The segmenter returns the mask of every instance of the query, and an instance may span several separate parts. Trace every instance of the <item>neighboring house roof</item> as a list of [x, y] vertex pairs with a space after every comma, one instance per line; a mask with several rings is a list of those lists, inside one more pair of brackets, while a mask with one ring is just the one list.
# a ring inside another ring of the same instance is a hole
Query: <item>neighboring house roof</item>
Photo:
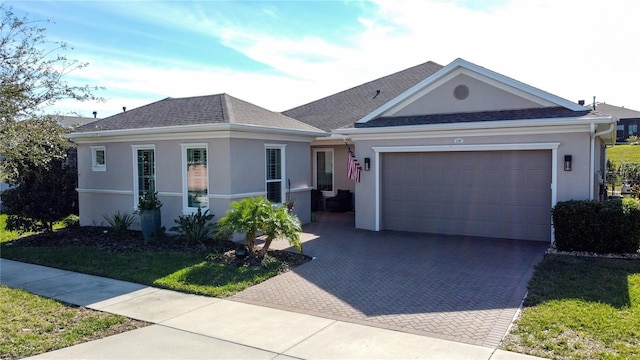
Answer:
[[283, 114], [299, 120], [325, 131], [330, 131], [334, 129], [345, 127], [352, 127], [355, 122], [396, 97], [442, 68], [439, 64], [430, 61], [363, 84], [338, 93], [283, 112]]
[[614, 116], [621, 120], [626, 119], [636, 119], [640, 118], [640, 111], [638, 111], [622, 107], [612, 105], [604, 103], [596, 103], [595, 111], [599, 113]]
[[273, 128], [322, 133], [319, 129], [279, 113], [273, 112], [223, 93], [214, 95], [179, 98], [168, 98], [111, 116], [76, 129], [76, 133], [116, 130], [127, 130], [157, 128], [192, 125], [231, 124]]
[[52, 119], [56, 121], [59, 125], [65, 128], [70, 129], [91, 123], [96, 121], [100, 119], [89, 117], [72, 116], [56, 115], [51, 115]]

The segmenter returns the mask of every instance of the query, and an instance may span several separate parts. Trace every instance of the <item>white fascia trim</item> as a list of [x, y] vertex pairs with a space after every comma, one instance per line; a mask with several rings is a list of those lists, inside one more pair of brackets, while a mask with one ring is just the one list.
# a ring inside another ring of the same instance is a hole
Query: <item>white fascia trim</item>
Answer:
[[175, 139], [177, 134], [185, 134], [187, 137], [189, 133], [197, 134], [202, 138], [204, 132], [244, 132], [281, 135], [301, 137], [310, 137], [309, 141], [316, 137], [330, 136], [325, 131], [302, 130], [288, 129], [242, 124], [225, 124], [209, 124], [187, 125], [160, 127], [132, 129], [108, 130], [100, 130], [84, 132], [76, 132], [68, 134], [67, 137], [78, 143], [84, 143], [83, 139], [101, 139], [115, 137], [155, 136], [158, 137], [167, 136], [167, 139]]
[[574, 111], [583, 111], [587, 109], [580, 105], [508, 77], [462, 59], [458, 58], [438, 71], [417, 84], [379, 108], [357, 121], [357, 123], [364, 123], [383, 114], [427, 87], [434, 85], [451, 73], [458, 69], [466, 69], [466, 72], [459, 72], [471, 76], [469, 72], [474, 72], [502, 84], [548, 102], [548, 103], [567, 108]]
[[432, 124], [401, 126], [394, 126], [363, 128], [346, 128], [333, 130], [333, 133], [351, 137], [352, 139], [356, 137], [365, 137], [368, 135], [380, 135], [387, 134], [391, 136], [398, 134], [434, 133], [435, 132], [444, 133], [448, 131], [474, 131], [486, 135], [491, 135], [496, 133], [503, 129], [508, 129], [511, 133], [515, 127], [520, 131], [533, 132], [543, 129], [556, 132], [561, 127], [567, 128], [574, 127], [576, 131], [581, 131], [585, 126], [588, 127], [592, 124], [609, 123], [617, 121], [609, 115], [605, 117], [593, 117], [587, 118], [583, 117], [569, 118], [553, 118], [518, 120], [491, 121], [477, 122], [470, 122], [439, 124]]
[[312, 141], [311, 146], [344, 146], [345, 142], [353, 147], [353, 142], [349, 138], [341, 134], [333, 133], [328, 137], [317, 138]]
[[90, 144], [98, 142], [103, 143], [113, 143], [138, 141], [151, 142], [171, 140], [190, 141], [198, 141], [214, 139], [244, 139], [265, 141], [277, 141], [296, 142], [309, 143], [318, 138], [306, 136], [300, 136], [273, 134], [230, 131], [213, 131], [209, 132], [192, 132], [188, 133], [133, 135], [129, 135], [106, 137], [92, 137], [73, 139], [73, 142], [77, 144]]

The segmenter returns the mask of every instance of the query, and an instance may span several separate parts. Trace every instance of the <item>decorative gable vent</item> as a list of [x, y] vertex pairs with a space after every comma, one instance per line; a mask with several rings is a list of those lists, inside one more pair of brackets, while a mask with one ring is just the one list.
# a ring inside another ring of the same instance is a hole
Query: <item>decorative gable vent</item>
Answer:
[[455, 98], [459, 100], [463, 100], [467, 98], [469, 94], [469, 88], [465, 85], [457, 85], [454, 90], [454, 94]]

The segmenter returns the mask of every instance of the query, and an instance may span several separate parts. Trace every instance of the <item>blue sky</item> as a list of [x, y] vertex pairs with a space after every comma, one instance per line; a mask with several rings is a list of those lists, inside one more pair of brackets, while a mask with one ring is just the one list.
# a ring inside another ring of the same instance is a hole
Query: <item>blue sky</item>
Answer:
[[66, 78], [70, 83], [103, 86], [107, 89], [96, 93], [108, 100], [103, 103], [58, 102], [51, 111], [73, 112], [89, 117], [94, 110], [103, 117], [165, 98], [225, 93], [275, 111], [282, 111], [429, 60], [445, 65], [459, 57], [573, 101], [584, 99], [589, 103], [596, 96], [598, 101], [640, 110], [640, 82], [637, 16], [640, 12], [640, 2], [636, 0], [458, 0], [292, 1], [121, 1], [7, 0], [16, 13], [34, 19], [52, 19], [46, 26], [48, 40], [64, 40], [74, 48], [69, 57], [91, 63], [87, 68], [72, 73]]

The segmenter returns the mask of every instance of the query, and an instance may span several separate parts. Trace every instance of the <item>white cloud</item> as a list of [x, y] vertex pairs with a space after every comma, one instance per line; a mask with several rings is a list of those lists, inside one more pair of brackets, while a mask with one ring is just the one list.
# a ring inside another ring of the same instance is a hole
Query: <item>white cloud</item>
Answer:
[[[341, 39], [322, 38], [305, 34], [278, 34], [226, 21], [218, 16], [206, 15], [198, 9], [180, 16], [169, 16], [165, 8], [155, 8], [153, 13], [164, 13], [157, 21], [165, 21], [217, 37], [222, 44], [276, 70], [269, 72], [249, 72], [233, 68], [233, 63], [226, 67], [217, 67], [191, 63], [187, 59], [162, 63], [162, 67], [103, 58], [95, 60], [82, 76], [103, 84], [117, 95], [106, 104], [120, 111], [122, 106], [132, 107], [170, 96], [176, 97], [209, 94], [224, 92], [272, 110], [281, 111], [431, 59], [443, 65], [459, 57], [573, 101], [584, 99], [590, 102], [593, 95], [599, 96], [597, 100], [640, 110], [640, 99], [635, 89], [640, 80], [640, 73], [636, 69], [640, 56], [637, 46], [636, 16], [640, 11], [640, 2], [629, 0], [605, 2], [594, 0], [516, 0], [494, 3], [488, 8], [477, 10], [445, 1], [379, 0], [365, 5], [358, 24], [348, 28], [360, 30], [345, 34]], [[267, 8], [271, 15], [283, 17], [281, 13]], [[128, 97], [135, 92], [142, 95]]]

